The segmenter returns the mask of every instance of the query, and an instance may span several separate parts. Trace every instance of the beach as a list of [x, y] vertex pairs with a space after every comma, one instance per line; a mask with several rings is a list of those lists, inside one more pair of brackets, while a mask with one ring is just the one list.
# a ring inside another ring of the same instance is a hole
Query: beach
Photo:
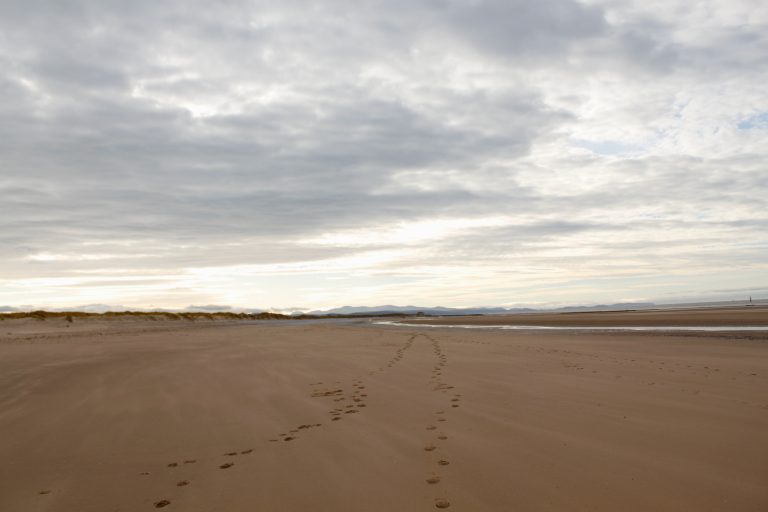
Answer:
[[[0, 511], [305, 511], [425, 511], [445, 508], [460, 511], [768, 511], [768, 332], [664, 332], [514, 331], [381, 325], [368, 320], [231, 322], [79, 321], [0, 321]], [[491, 325], [521, 321], [522, 325], [767, 325], [764, 311], [744, 309], [748, 312], [600, 313], [505, 320], [494, 317], [423, 319], [426, 323]]]

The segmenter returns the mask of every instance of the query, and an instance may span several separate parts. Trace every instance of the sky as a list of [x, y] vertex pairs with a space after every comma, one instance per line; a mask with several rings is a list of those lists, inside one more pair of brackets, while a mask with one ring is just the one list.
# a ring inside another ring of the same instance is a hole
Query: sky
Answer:
[[196, 304], [261, 309], [324, 309], [343, 305], [416, 304], [423, 306], [549, 306], [644, 301], [718, 300], [768, 296], [768, 3], [762, 0], [390, 0], [384, 1], [8, 0], [0, 1], [0, 306], [65, 308], [98, 303], [137, 308], [181, 308]]

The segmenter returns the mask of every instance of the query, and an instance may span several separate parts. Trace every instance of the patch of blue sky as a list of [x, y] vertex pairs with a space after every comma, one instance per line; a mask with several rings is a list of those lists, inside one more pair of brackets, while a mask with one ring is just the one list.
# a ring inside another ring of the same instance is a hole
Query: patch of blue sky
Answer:
[[753, 115], [742, 120], [737, 124], [737, 128], [741, 130], [759, 129], [763, 129], [768, 128], [768, 112], [763, 112]]

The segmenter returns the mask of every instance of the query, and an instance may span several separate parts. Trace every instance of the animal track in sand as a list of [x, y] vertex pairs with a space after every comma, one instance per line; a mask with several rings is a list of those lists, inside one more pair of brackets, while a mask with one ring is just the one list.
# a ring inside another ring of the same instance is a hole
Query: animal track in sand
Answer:
[[433, 425], [430, 425], [426, 427], [426, 430], [435, 430], [437, 427]]
[[186, 464], [193, 464], [197, 462], [197, 460], [195, 459], [191, 459], [187, 460], [184, 460], [183, 463]]
[[435, 500], [435, 507], [437, 508], [444, 509], [449, 507], [450, 505], [449, 501], [445, 499], [439, 498]]
[[442, 440], [446, 440], [448, 439], [447, 435], [443, 434], [440, 434], [437, 438], [437, 439]]
[[179, 482], [176, 484], [178, 487], [181, 487], [189, 485], [190, 482], [188, 480], [184, 480]]
[[248, 450], [244, 450], [239, 453], [243, 454], [249, 454], [253, 452], [253, 449], [246, 449]]
[[171, 504], [172, 503], [168, 500], [161, 500], [154, 503], [155, 508], [162, 508], [167, 506]]
[[437, 447], [433, 444], [429, 443], [423, 447], [424, 451], [434, 451]]
[[177, 467], [178, 465], [178, 463], [175, 462], [167, 464], [167, 467], [174, 468], [172, 467]]
[[444, 465], [442, 466], [448, 465], [451, 463], [447, 460], [445, 459], [441, 459], [437, 461], [438, 465]]
[[435, 475], [433, 475], [426, 479], [426, 482], [430, 484], [436, 484], [440, 482], [440, 477]]
[[51, 490], [42, 490], [37, 493], [40, 495], [46, 495], [51, 493]]
[[228, 452], [230, 453], [226, 453], [223, 455], [228, 456], [236, 456], [239, 454], [236, 452]]
[[219, 466], [219, 469], [227, 469], [233, 466], [235, 464], [233, 463], [226, 463]]

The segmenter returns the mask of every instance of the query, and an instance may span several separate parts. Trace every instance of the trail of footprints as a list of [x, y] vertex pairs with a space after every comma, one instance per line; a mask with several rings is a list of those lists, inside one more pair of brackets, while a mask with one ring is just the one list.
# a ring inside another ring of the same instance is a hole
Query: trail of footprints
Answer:
[[[351, 393], [346, 393], [338, 380], [333, 387], [323, 387], [323, 382], [309, 384], [313, 387], [310, 396], [316, 398], [326, 398], [332, 400], [334, 407], [328, 411], [331, 422], [341, 421], [346, 415], [358, 413], [367, 406], [365, 400], [368, 396], [363, 380], [359, 378], [352, 381], [351, 386]], [[272, 443], [293, 441], [299, 438], [300, 434], [312, 429], [323, 426], [323, 423], [305, 423], [267, 440]], [[385, 365], [368, 373], [372, 375], [383, 372], [388, 368], [392, 368], [402, 360], [406, 351], [410, 348], [418, 334], [410, 335], [406, 342]], [[223, 453], [224, 460], [217, 461], [216, 465], [219, 470], [226, 470], [236, 465], [233, 458], [254, 453], [254, 448], [249, 448]], [[180, 468], [184, 465], [198, 463], [197, 459], [187, 459], [180, 462], [167, 463], [166, 467], [171, 469]], [[162, 499], [154, 502], [154, 508], [163, 508], [171, 505], [171, 501], [167, 499]], [[191, 483], [188, 479], [177, 481], [176, 487], [186, 487]], [[140, 476], [150, 476], [151, 472], [141, 472]]]
[[[425, 480], [428, 485], [444, 487], [443, 478], [439, 472], [439, 468], [450, 464], [443, 442], [448, 440], [448, 436], [443, 429], [444, 423], [448, 421], [446, 413], [446, 407], [438, 407], [434, 414], [433, 421], [428, 423], [425, 428], [431, 437], [422, 448], [427, 454], [431, 468]], [[448, 360], [441, 347], [439, 341], [425, 334], [430, 343], [437, 362], [433, 367], [429, 381], [429, 385], [434, 392], [446, 395], [447, 400], [441, 396], [440, 400], [445, 406], [449, 405], [452, 410], [460, 407], [461, 395], [453, 391], [454, 387], [445, 381], [443, 377], [443, 371], [447, 365]], [[434, 498], [434, 507], [441, 509], [449, 508], [451, 504], [443, 491], [438, 497]]]

